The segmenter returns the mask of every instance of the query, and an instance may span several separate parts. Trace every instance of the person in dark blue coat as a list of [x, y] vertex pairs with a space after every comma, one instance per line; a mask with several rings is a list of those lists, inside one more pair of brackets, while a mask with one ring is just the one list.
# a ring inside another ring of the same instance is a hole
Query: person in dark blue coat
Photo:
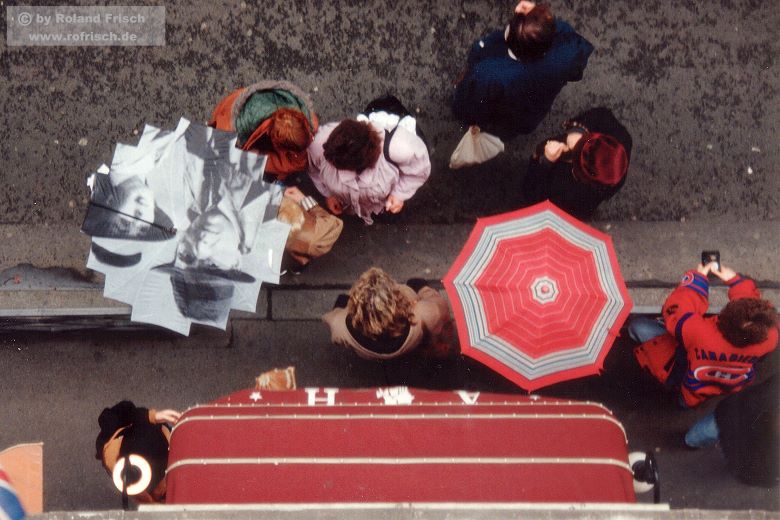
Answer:
[[482, 130], [508, 141], [520, 134], [527, 134], [533, 131], [549, 111], [555, 98], [567, 82], [580, 80], [594, 47], [566, 22], [555, 19], [546, 5], [524, 0], [518, 3], [513, 19], [507, 28], [497, 30], [473, 44], [469, 53], [467, 70], [457, 86], [452, 106], [454, 115], [467, 125], [477, 125]]

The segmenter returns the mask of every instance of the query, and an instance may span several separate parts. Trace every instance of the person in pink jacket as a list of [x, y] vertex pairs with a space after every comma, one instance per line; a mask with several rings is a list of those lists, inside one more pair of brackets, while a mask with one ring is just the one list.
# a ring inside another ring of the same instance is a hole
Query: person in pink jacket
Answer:
[[347, 119], [341, 122], [332, 122], [321, 126], [308, 150], [309, 159], [308, 172], [315, 186], [326, 199], [326, 205], [331, 212], [337, 215], [344, 213], [357, 215], [368, 225], [373, 223], [372, 216], [382, 212], [399, 213], [405, 204], [426, 181], [430, 175], [431, 165], [427, 149], [421, 138], [402, 126], [386, 126], [374, 121], [361, 121]]

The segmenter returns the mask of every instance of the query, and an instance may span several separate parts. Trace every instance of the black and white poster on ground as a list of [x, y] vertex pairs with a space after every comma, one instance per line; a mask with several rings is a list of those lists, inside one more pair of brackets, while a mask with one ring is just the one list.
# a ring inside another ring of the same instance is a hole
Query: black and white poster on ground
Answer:
[[262, 282], [278, 283], [284, 246], [289, 233], [289, 225], [275, 219], [284, 189], [281, 185], [262, 181], [266, 157], [235, 148], [237, 135], [181, 120], [175, 130], [165, 130], [149, 125], [145, 127], [137, 145], [117, 144], [110, 166], [103, 165], [88, 178], [92, 198], [81, 230], [93, 238], [87, 266], [105, 275], [104, 296], [132, 305], [132, 320], [162, 326], [187, 336], [192, 322], [226, 328], [230, 309], [254, 312]]

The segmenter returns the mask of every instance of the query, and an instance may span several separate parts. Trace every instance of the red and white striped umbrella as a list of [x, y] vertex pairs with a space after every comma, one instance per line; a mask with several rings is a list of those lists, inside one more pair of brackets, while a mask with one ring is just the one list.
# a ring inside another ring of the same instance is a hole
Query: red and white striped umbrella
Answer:
[[561, 381], [598, 373], [619, 329], [629, 314], [632, 304], [621, 275], [611, 238], [567, 214], [548, 201], [524, 209], [478, 220], [464, 247], [444, 280], [456, 320], [463, 353], [483, 363], [529, 391]]

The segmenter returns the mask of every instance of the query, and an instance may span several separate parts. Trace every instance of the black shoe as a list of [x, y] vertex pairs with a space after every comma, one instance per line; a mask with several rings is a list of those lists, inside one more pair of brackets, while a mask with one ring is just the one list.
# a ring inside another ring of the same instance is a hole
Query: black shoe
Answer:
[[406, 285], [413, 289], [416, 293], [424, 287], [430, 286], [429, 285], [426, 280], [421, 278], [412, 278], [406, 281]]
[[349, 298], [350, 297], [346, 294], [342, 294], [344, 293], [338, 295], [335, 302], [333, 306], [334, 310], [336, 308], [346, 308], [348, 304]]
[[297, 264], [289, 266], [289, 271], [291, 274], [296, 276], [301, 274], [305, 271], [308, 266], [308, 264], [299, 264], [295, 263]]

